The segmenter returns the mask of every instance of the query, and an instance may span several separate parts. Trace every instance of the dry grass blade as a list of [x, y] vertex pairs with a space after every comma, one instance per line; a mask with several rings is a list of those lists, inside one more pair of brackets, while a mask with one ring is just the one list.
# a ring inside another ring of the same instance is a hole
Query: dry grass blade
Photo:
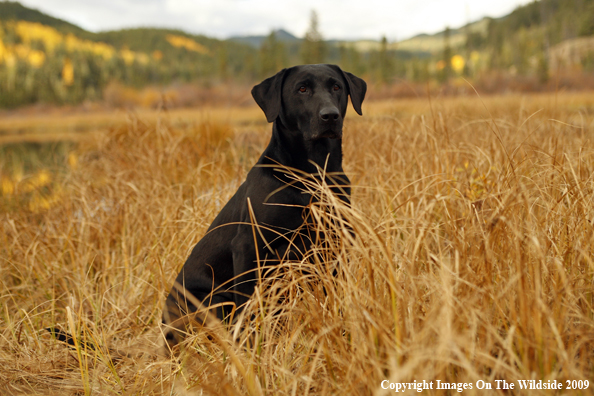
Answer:
[[[476, 381], [492, 384], [494, 394], [499, 380], [516, 383], [520, 380], [560, 381], [565, 386], [594, 378], [594, 152], [594, 97], [561, 93], [556, 96], [457, 98], [368, 103], [363, 119], [347, 118], [344, 134], [344, 164], [353, 184], [352, 207], [331, 194], [332, 178], [321, 169], [317, 178], [282, 169], [320, 199], [310, 207], [317, 234], [327, 237], [299, 261], [286, 260], [276, 268], [267, 268], [264, 257], [260, 270], [266, 275], [237, 323], [226, 327], [213, 321], [189, 336], [178, 359], [159, 356], [161, 308], [168, 289], [186, 256], [252, 166], [271, 132], [264, 126], [207, 122], [173, 127], [166, 117], [154, 123], [139, 119], [78, 144], [74, 166], [33, 187], [34, 175], [23, 174], [21, 183], [3, 165], [0, 223], [0, 394], [124, 394], [385, 395], [395, 391], [382, 388], [382, 380], [394, 383], [434, 382], [429, 394], [446, 395], [455, 391], [436, 388], [436, 382], [474, 385], [465, 394], [483, 394]], [[52, 340], [43, 329], [54, 325], [82, 336], [75, 350]], [[45, 206], [29, 205], [32, 195], [51, 193], [57, 184], [61, 188]], [[112, 362], [106, 350], [144, 351]], [[254, 219], [254, 233], [267, 225]], [[591, 384], [579, 394], [594, 394]], [[97, 346], [85, 349], [83, 342]]]

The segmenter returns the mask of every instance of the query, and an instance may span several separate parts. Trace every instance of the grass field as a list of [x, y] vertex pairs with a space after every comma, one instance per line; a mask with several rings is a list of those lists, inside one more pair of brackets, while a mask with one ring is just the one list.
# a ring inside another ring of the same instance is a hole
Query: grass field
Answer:
[[[349, 110], [344, 132], [344, 166], [353, 183], [353, 209], [337, 206], [328, 215], [322, 205], [315, 210], [322, 224], [331, 216], [349, 223], [356, 233], [354, 240], [347, 233], [301, 263], [285, 263], [286, 273], [260, 286], [247, 310], [254, 318], [226, 331], [213, 322], [189, 337], [181, 354], [173, 360], [158, 353], [161, 345], [159, 325], [164, 299], [182, 263], [227, 199], [232, 195], [269, 140], [270, 129], [257, 109], [194, 111], [206, 116], [183, 120], [180, 114], [166, 113], [132, 116], [63, 147], [49, 163], [28, 158], [28, 150], [5, 149], [2, 159], [2, 194], [0, 204], [0, 394], [119, 395], [385, 395], [394, 393], [381, 384], [432, 382], [434, 395], [456, 394], [465, 383], [464, 394], [498, 394], [502, 379], [515, 386], [511, 394], [594, 394], [594, 142], [594, 95], [561, 93], [554, 95], [440, 98], [364, 103], [364, 118]], [[52, 325], [81, 336], [74, 350], [55, 340], [43, 329]], [[560, 381], [564, 390], [519, 390], [518, 380]], [[328, 275], [319, 257], [341, 269], [336, 279]], [[437, 389], [437, 381], [455, 385], [456, 390]], [[490, 393], [476, 388], [482, 384], [494, 388]], [[280, 308], [277, 295], [285, 296]], [[310, 265], [310, 272], [296, 270]], [[341, 226], [332, 231], [344, 234]]]

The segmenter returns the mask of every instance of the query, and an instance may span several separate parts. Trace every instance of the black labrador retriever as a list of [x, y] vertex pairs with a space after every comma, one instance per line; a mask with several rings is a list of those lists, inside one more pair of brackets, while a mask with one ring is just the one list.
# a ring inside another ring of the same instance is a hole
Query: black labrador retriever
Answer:
[[268, 122], [273, 122], [272, 136], [269, 144], [238, 190], [214, 220], [206, 234], [195, 246], [180, 272], [166, 301], [163, 320], [167, 326], [166, 339], [170, 346], [177, 344], [183, 336], [183, 328], [200, 304], [215, 309], [217, 317], [222, 320], [236, 307], [240, 310], [253, 293], [258, 277], [257, 269], [264, 261], [267, 266], [290, 258], [300, 259], [313, 243], [304, 224], [308, 217], [307, 208], [316, 197], [304, 191], [303, 186], [287, 175], [286, 168], [313, 177], [320, 174], [319, 168], [325, 169], [325, 175], [332, 175], [331, 188], [346, 204], [350, 203], [350, 182], [342, 169], [342, 128], [349, 96], [356, 112], [361, 115], [361, 107], [366, 91], [366, 82], [334, 65], [316, 64], [286, 68], [252, 88], [252, 96], [264, 112]]

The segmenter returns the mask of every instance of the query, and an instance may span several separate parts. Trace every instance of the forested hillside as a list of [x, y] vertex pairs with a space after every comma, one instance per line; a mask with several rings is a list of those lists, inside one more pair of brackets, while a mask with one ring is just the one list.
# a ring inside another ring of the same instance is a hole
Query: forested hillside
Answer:
[[[163, 89], [190, 85], [196, 89], [230, 83], [250, 84], [275, 72], [281, 68], [300, 63], [335, 63], [383, 87], [406, 84], [405, 94], [418, 94], [416, 86], [446, 87], [446, 92], [460, 92], [461, 87], [471, 81], [486, 91], [517, 89], [538, 90], [551, 88], [551, 77], [555, 77], [556, 88], [560, 84], [568, 88], [594, 88], [594, 81], [588, 80], [594, 65], [594, 0], [542, 0], [519, 8], [504, 18], [482, 20], [457, 29], [448, 29], [435, 35], [421, 35], [401, 43], [389, 42], [385, 39], [348, 42], [326, 41], [320, 34], [316, 14], [312, 13], [309, 30], [304, 39], [299, 39], [282, 30], [273, 31], [266, 37], [236, 37], [225, 41], [175, 30], [143, 28], [93, 33], [67, 22], [25, 7], [15, 2], [0, 2], [0, 107], [13, 107], [35, 103], [66, 104], [103, 100], [110, 86], [123, 87], [127, 90], [138, 90], [153, 87], [153, 93]], [[155, 100], [134, 100], [140, 104], [153, 104]], [[402, 94], [403, 90], [391, 90], [394, 95]]]
[[37, 10], [28, 8], [23, 6], [17, 2], [3, 1], [5, 2], [0, 2], [0, 21], [22, 20], [24, 21], [41, 23], [41, 24], [52, 27], [62, 33], [72, 33], [80, 36], [87, 35], [92, 35], [92, 33], [87, 32], [79, 27], [64, 20], [47, 15]]
[[594, 48], [584, 48], [578, 61], [570, 63], [568, 59], [562, 60], [558, 52], [559, 44], [571, 42], [584, 37], [591, 39], [594, 34], [594, 0], [541, 0], [519, 8], [506, 17], [499, 20], [493, 20], [489, 25], [486, 37], [472, 37], [468, 44], [470, 48], [485, 51], [490, 57], [489, 67], [493, 69], [505, 67], [513, 67], [519, 74], [524, 74], [537, 71], [544, 79], [551, 63], [555, 65], [563, 60], [565, 65], [577, 69], [586, 69], [590, 71], [593, 65], [591, 59]]
[[101, 99], [105, 88], [111, 82], [117, 82], [126, 86], [138, 88], [148, 85], [165, 85], [190, 82], [211, 83], [232, 77], [238, 79], [253, 79], [257, 62], [253, 48], [247, 45], [190, 35], [180, 31], [159, 29], [136, 29], [95, 33], [88, 32], [68, 23], [26, 8], [17, 3], [0, 3], [0, 107], [12, 107], [24, 104], [39, 102], [62, 104]]

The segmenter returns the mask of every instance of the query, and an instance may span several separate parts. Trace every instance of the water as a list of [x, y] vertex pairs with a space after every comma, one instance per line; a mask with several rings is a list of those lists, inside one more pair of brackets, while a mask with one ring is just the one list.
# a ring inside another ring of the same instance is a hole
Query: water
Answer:
[[72, 141], [54, 141], [50, 142], [30, 142], [12, 143], [0, 145], [0, 175], [4, 177], [8, 177], [12, 179], [21, 179], [29, 175], [35, 174], [41, 171], [48, 171], [54, 174], [64, 170], [69, 166], [72, 166], [73, 159], [72, 154], [76, 148], [76, 143]]

